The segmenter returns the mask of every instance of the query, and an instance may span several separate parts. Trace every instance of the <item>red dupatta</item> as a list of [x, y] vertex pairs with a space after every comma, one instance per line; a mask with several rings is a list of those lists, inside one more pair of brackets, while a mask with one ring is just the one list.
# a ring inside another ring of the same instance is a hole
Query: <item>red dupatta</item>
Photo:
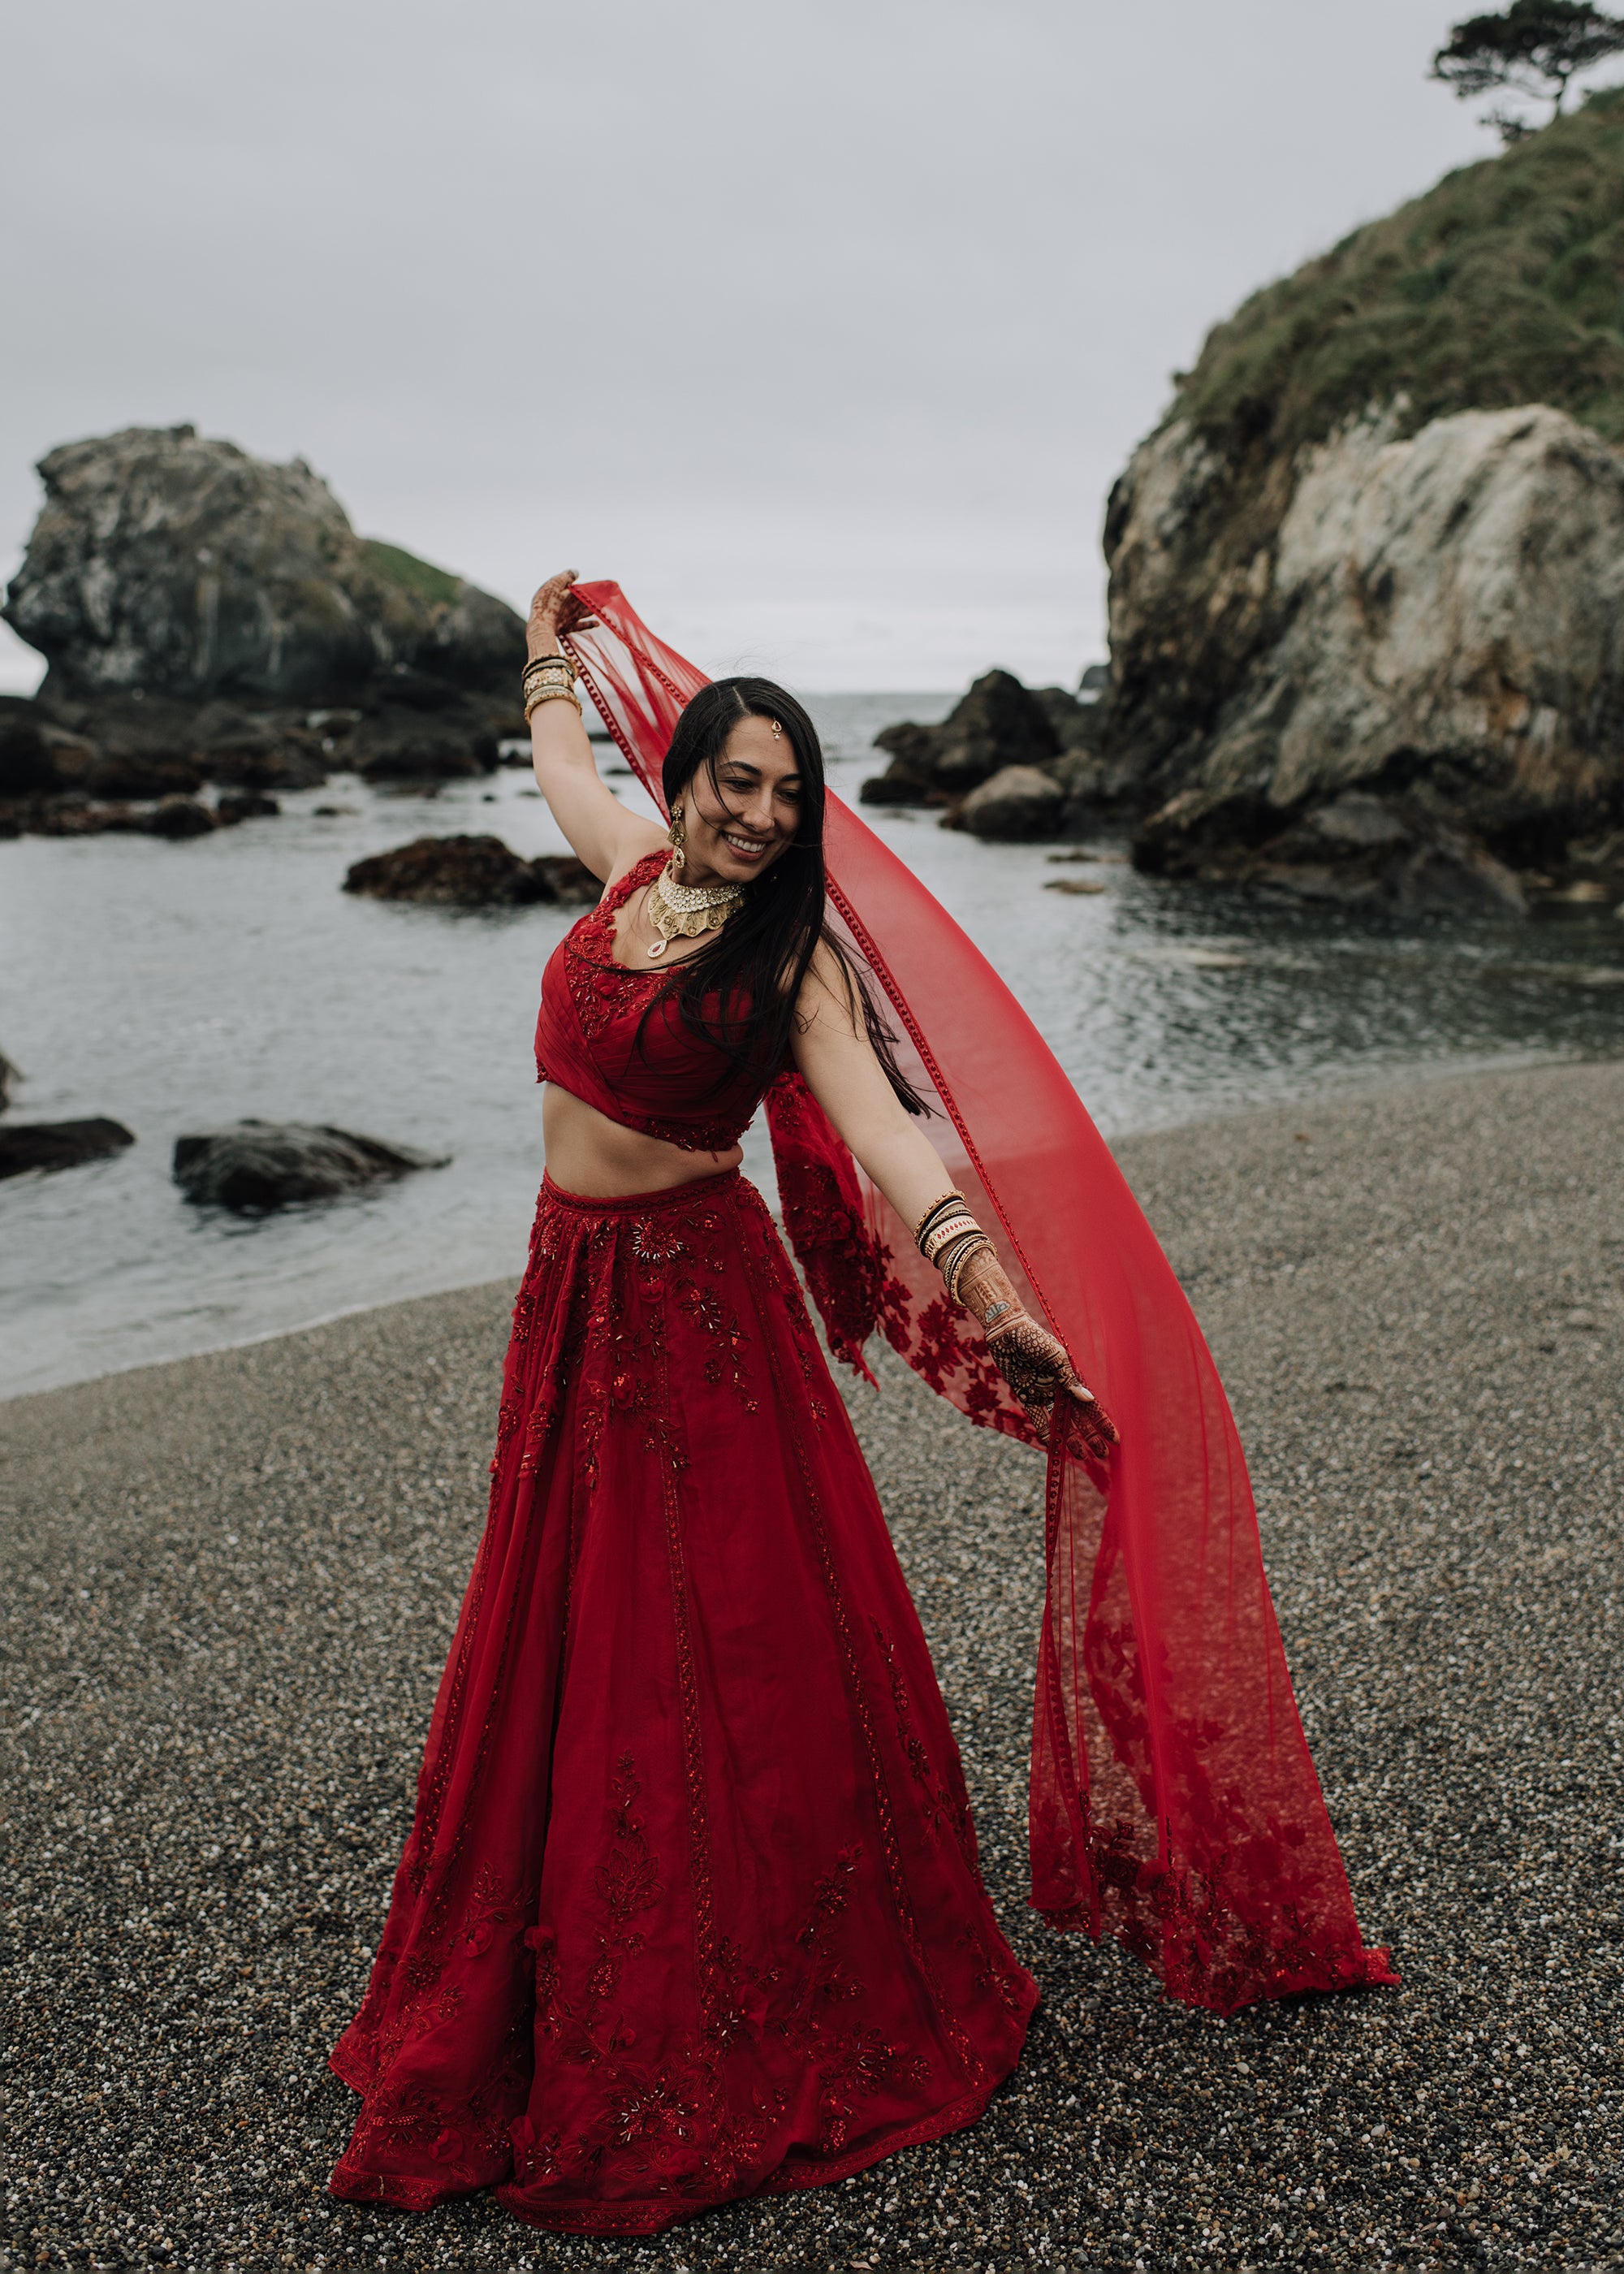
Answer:
[[[930, 1126], [950, 1178], [971, 1203], [1027, 1304], [1049, 1322], [1123, 1431], [1107, 1469], [1060, 1434], [1048, 1448], [1045, 1606], [1037, 1663], [1029, 1810], [1032, 1903], [1053, 1926], [1116, 1935], [1183, 2000], [1226, 2014], [1259, 1999], [1395, 1980], [1385, 1951], [1366, 1949], [1297, 1713], [1264, 1572], [1255, 1510], [1237, 1435], [1214, 1364], [1169, 1264], [1068, 1078], [1007, 987], [924, 885], [832, 794], [825, 829], [831, 920], [868, 966], [900, 1031], [899, 1064], [942, 1118]], [[892, 1209], [861, 1171], [799, 1076], [788, 1075], [766, 1099], [786, 1225], [837, 1354], [867, 1374], [861, 1347], [876, 1326], [927, 1382], [975, 1421], [1036, 1444], [1041, 1441]], [[575, 587], [594, 621], [564, 640], [609, 731], [658, 803], [662, 762], [680, 712], [707, 679], [647, 629], [612, 582]]]

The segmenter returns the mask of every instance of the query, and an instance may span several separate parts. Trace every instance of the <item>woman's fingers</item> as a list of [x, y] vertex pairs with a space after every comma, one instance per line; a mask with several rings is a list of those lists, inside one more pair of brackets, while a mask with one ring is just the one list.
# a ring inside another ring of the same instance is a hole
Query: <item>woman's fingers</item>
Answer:
[[1108, 1447], [1120, 1443], [1120, 1434], [1109, 1414], [1091, 1391], [1074, 1375], [1067, 1386], [1081, 1411], [1077, 1416], [1078, 1423], [1093, 1450], [1102, 1453]]
[[532, 622], [543, 621], [558, 614], [577, 576], [578, 571], [571, 569], [549, 578], [538, 590], [530, 604], [530, 617]]

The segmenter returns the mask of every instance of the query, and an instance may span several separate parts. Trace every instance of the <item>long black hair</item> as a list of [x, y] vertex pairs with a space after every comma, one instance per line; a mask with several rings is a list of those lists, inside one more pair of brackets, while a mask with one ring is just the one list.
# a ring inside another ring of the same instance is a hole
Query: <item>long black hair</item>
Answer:
[[789, 1062], [799, 994], [820, 942], [827, 944], [854, 1016], [859, 1013], [893, 1092], [910, 1113], [926, 1115], [930, 1110], [905, 1078], [895, 1058], [896, 1035], [882, 1018], [863, 970], [845, 945], [827, 929], [823, 836], [826, 794], [823, 758], [816, 727], [801, 704], [785, 689], [762, 678], [737, 676], [710, 682], [686, 705], [662, 765], [662, 787], [671, 810], [696, 774], [704, 771], [718, 805], [731, 812], [716, 772], [728, 738], [740, 721], [756, 716], [780, 723], [793, 749], [801, 787], [799, 820], [794, 836], [760, 877], [745, 886], [743, 905], [695, 953], [674, 966], [654, 1003], [673, 1003], [685, 1026], [717, 1046], [731, 1063], [719, 1080], [747, 1070], [765, 1084]]

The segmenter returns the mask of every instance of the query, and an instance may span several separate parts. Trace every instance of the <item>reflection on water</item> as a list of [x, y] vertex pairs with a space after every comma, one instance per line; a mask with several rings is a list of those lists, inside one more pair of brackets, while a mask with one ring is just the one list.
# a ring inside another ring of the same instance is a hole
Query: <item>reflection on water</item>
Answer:
[[[135, 1148], [86, 1169], [0, 1184], [0, 1385], [11, 1393], [282, 1329], [334, 1312], [518, 1271], [541, 1168], [540, 1114], [530, 1050], [540, 968], [570, 918], [545, 909], [456, 914], [353, 900], [337, 889], [350, 862], [419, 834], [492, 830], [526, 855], [563, 847], [522, 771], [487, 782], [448, 785], [435, 798], [375, 794], [343, 779], [284, 802], [284, 815], [180, 847], [125, 837], [0, 843], [0, 942], [11, 983], [0, 1019], [0, 1047], [31, 1076], [12, 1111], [25, 1119], [112, 1114], [138, 1133]], [[921, 815], [868, 816], [976, 938], [1020, 997], [1108, 1133], [1211, 1117], [1357, 1081], [1537, 1057], [1616, 1051], [1624, 1037], [1624, 924], [1605, 912], [1539, 922], [1428, 925], [1306, 913], [1138, 877], [1109, 843], [1097, 860], [1054, 860], [1045, 847], [982, 847]], [[339, 1204], [248, 1222], [186, 1207], [168, 1178], [175, 1135], [245, 1114], [331, 1122], [454, 1155], [453, 1165]], [[837, 787], [848, 799], [876, 763], [868, 745], [888, 719], [939, 716], [951, 698], [866, 697], [816, 700]], [[749, 1171], [767, 1181], [767, 1146], [752, 1133]]]

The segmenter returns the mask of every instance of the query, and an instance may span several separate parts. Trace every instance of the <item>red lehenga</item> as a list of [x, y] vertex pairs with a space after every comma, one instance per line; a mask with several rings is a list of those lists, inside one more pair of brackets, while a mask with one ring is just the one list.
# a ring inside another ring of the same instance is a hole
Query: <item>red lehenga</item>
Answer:
[[[432, 1720], [414, 1821], [365, 2004], [332, 2059], [365, 2104], [333, 2192], [417, 2209], [495, 2183], [505, 2205], [535, 2225], [587, 2233], [647, 2233], [728, 2199], [824, 2183], [974, 2120], [1018, 2059], [1037, 1992], [998, 1931], [981, 1884], [960, 1766], [927, 1650], [868, 1474], [784, 1250], [755, 1190], [733, 1172], [667, 1193], [601, 1202], [543, 1188], [504, 1377], [489, 1518]], [[1034, 1311], [1048, 1317], [1124, 1429], [1108, 1473], [1060, 1429], [1049, 1447], [1048, 1599], [1039, 1645], [1031, 1784], [1032, 1902], [1054, 1926], [1116, 1934], [1181, 1999], [1225, 2013], [1256, 1999], [1394, 1979], [1384, 1951], [1365, 1950], [1293, 1699], [1264, 1576], [1245, 1466], [1213, 1363], [1172, 1273], [1069, 1082], [991, 968], [908, 872], [833, 798], [827, 828], [832, 912], [896, 1013], [909, 1074], [940, 1111], [931, 1133]], [[874, 1328], [974, 1420], [1038, 1442], [979, 1344], [795, 1076], [782, 1076], [767, 1096], [785, 1221], [836, 1353], [857, 1367]], [[654, 862], [643, 864], [562, 943], [544, 975], [539, 1068], [626, 1125], [705, 1150], [729, 1144], [756, 1106], [663, 1005], [633, 1043], [655, 978], [613, 964], [610, 915]], [[610, 729], [651, 789], [677, 712], [703, 681], [605, 585], [582, 589], [598, 621], [570, 640]]]

